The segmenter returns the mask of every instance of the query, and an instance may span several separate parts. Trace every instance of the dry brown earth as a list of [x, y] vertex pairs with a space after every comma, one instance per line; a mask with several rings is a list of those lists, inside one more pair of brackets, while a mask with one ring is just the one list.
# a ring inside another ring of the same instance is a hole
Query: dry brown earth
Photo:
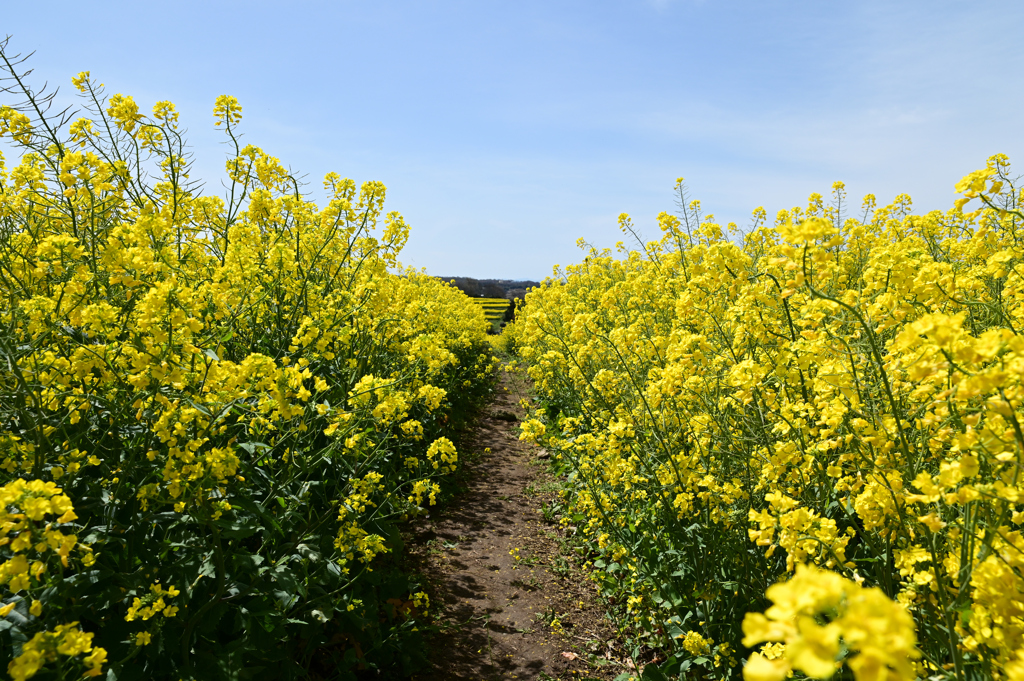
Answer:
[[631, 666], [618, 648], [614, 630], [606, 619], [595, 587], [580, 571], [577, 559], [566, 547], [564, 529], [553, 519], [545, 519], [542, 508], [555, 496], [557, 486], [543, 461], [544, 451], [518, 440], [517, 422], [525, 415], [518, 403], [525, 389], [522, 377], [502, 370], [495, 400], [484, 408], [482, 417], [462, 449], [484, 453], [468, 465], [467, 489], [441, 511], [416, 523], [409, 541], [413, 566], [427, 578], [438, 632], [430, 638], [433, 672], [412, 677], [417, 681], [482, 681], [548, 679], [612, 679]]

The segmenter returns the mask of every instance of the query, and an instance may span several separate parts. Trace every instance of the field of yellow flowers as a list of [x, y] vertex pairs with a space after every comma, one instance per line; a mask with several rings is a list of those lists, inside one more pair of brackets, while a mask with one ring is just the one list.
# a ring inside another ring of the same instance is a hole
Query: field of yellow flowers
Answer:
[[17, 62], [4, 55], [6, 95], [23, 99], [0, 109], [0, 134], [14, 151], [13, 167], [0, 166], [0, 660], [10, 677], [138, 679], [352, 677], [362, 668], [398, 675], [415, 661], [426, 597], [397, 563], [403, 545], [396, 524], [437, 502], [441, 480], [460, 466], [451, 429], [490, 388], [493, 371], [482, 313], [461, 292], [396, 261], [409, 230], [398, 213], [384, 213], [385, 186], [326, 176], [329, 199], [321, 209], [304, 197], [296, 180], [276, 158], [238, 140], [242, 109], [234, 97], [218, 97], [214, 113], [230, 147], [225, 198], [202, 194], [189, 178], [190, 159], [173, 104], [159, 101], [148, 114], [120, 93], [108, 98], [87, 72], [73, 80], [84, 102], [84, 117], [48, 113], [46, 96], [31, 91]]
[[[511, 333], [543, 400], [535, 418], [523, 424], [523, 437], [543, 440], [570, 476], [564, 519], [584, 532], [593, 547], [595, 576], [613, 598], [637, 645], [660, 651], [661, 664], [647, 668], [644, 678], [735, 678], [742, 672], [749, 681], [779, 681], [791, 673], [828, 679], [840, 669], [858, 680], [1024, 678], [1024, 402], [1024, 213], [1024, 192], [1014, 185], [1007, 157], [995, 156], [956, 185], [962, 197], [950, 211], [915, 215], [905, 194], [883, 208], [869, 195], [860, 207], [848, 206], [843, 184], [834, 185], [831, 200], [812, 194], [808, 206], [780, 212], [771, 225], [760, 208], [748, 233], [721, 227], [676, 185], [681, 213], [658, 216], [662, 237], [633, 249], [595, 250], [529, 294]], [[620, 227], [637, 234], [628, 216], [621, 216]]]

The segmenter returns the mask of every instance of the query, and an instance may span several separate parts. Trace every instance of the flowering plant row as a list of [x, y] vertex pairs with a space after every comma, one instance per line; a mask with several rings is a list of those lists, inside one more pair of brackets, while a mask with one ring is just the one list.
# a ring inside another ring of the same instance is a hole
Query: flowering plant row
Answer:
[[113, 674], [107, 678], [287, 678], [319, 671], [342, 679], [365, 667], [401, 668], [416, 661], [417, 622], [429, 604], [397, 562], [403, 545], [396, 524], [436, 502], [441, 480], [460, 466], [451, 430], [490, 387], [493, 360], [486, 350], [483, 315], [459, 291], [396, 261], [410, 231], [398, 213], [383, 213], [385, 186], [326, 176], [323, 209], [304, 197], [294, 176], [277, 159], [239, 140], [241, 107], [233, 97], [218, 97], [214, 113], [228, 140], [226, 197], [204, 196], [189, 178], [190, 160], [173, 104], [159, 101], [147, 116], [129, 96], [107, 96], [87, 72], [74, 79], [88, 115], [47, 114], [47, 97], [29, 90], [15, 60], [6, 56], [8, 94], [19, 90], [25, 100], [0, 108], [0, 135], [14, 143], [18, 163], [8, 170], [0, 161], [0, 586], [0, 659], [15, 680], [46, 672], [64, 678]]
[[[741, 237], [724, 230], [676, 185], [681, 213], [658, 216], [663, 237], [636, 250], [597, 251], [529, 294], [514, 336], [546, 407], [524, 426], [524, 437], [544, 439], [572, 475], [567, 517], [594, 542], [596, 576], [618, 597], [638, 638], [664, 652], [662, 672], [734, 675], [744, 664], [748, 679], [782, 679], [792, 670], [825, 679], [846, 663], [857, 679], [1020, 677], [1024, 672], [1024, 489], [1022, 485], [1024, 398], [1024, 216], [1007, 157], [995, 156], [956, 186], [963, 196], [950, 211], [914, 215], [907, 195], [880, 209], [870, 195], [851, 217], [842, 183], [835, 183], [831, 202], [814, 193], [807, 207], [780, 212], [771, 226], [763, 209], [755, 210], [753, 227]], [[622, 215], [622, 230], [635, 234], [631, 220]]]

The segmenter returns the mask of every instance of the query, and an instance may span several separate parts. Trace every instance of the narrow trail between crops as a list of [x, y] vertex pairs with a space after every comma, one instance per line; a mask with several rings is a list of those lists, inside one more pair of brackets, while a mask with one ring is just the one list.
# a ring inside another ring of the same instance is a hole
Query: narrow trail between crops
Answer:
[[467, 489], [443, 509], [418, 522], [409, 543], [412, 559], [428, 581], [438, 632], [429, 639], [433, 671], [413, 676], [414, 681], [537, 679], [611, 679], [627, 668], [608, 622], [604, 619], [595, 586], [584, 578], [571, 556], [563, 556], [563, 538], [575, 528], [562, 528], [554, 518], [545, 519], [542, 509], [555, 495], [556, 484], [542, 461], [548, 454], [534, 445], [518, 441], [518, 423], [526, 414], [517, 402], [526, 394], [523, 376], [502, 370], [496, 393], [462, 448], [481, 453], [468, 467]]

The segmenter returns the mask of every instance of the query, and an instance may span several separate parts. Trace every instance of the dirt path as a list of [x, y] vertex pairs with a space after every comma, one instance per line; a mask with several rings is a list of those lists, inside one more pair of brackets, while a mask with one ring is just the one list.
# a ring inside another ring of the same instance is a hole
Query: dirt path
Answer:
[[556, 486], [539, 458], [547, 454], [535, 446], [519, 442], [517, 423], [525, 414], [518, 404], [523, 392], [522, 378], [502, 370], [496, 397], [487, 408], [470, 441], [462, 445], [484, 453], [470, 465], [467, 491], [455, 499], [444, 511], [417, 524], [410, 546], [416, 562], [433, 589], [432, 603], [441, 631], [431, 641], [434, 672], [413, 677], [417, 681], [535, 679], [611, 679], [626, 668], [619, 663], [622, 651], [615, 650], [614, 633], [602, 616], [595, 588], [561, 552], [561, 528], [553, 519], [546, 520], [541, 508], [554, 497]]

